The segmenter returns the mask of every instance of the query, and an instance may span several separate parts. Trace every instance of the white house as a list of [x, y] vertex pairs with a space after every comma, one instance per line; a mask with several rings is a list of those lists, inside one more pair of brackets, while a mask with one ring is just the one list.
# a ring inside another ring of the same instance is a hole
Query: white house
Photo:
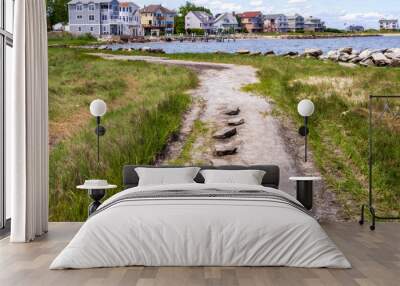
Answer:
[[264, 32], [274, 32], [283, 33], [288, 31], [288, 21], [287, 17], [283, 14], [268, 14], [264, 16]]
[[399, 21], [396, 19], [381, 19], [380, 21], [379, 19], [380, 29], [383, 30], [398, 30], [399, 28]]
[[213, 24], [214, 29], [219, 32], [234, 32], [238, 30], [239, 29], [239, 25], [236, 17], [234, 13], [224, 13], [217, 15], [215, 20]]
[[210, 14], [206, 12], [200, 11], [190, 11], [185, 17], [185, 31], [197, 29], [203, 30], [208, 33], [210, 33], [214, 32], [214, 28], [213, 26], [215, 18]]

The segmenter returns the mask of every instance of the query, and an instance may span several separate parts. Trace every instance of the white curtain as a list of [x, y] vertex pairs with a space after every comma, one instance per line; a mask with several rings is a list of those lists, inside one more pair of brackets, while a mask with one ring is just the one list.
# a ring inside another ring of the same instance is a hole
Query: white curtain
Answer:
[[6, 115], [6, 164], [7, 170], [6, 185], [11, 191], [11, 233], [10, 242], [27, 242], [32, 240], [46, 232], [48, 228], [48, 71], [46, 15], [45, 0], [17, 0], [15, 4], [14, 31], [14, 50], [13, 89], [12, 97], [8, 99]]

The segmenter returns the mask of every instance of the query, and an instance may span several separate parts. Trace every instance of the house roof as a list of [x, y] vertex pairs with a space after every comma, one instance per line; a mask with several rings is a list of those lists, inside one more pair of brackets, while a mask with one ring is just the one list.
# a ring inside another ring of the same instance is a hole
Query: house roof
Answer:
[[209, 23], [214, 22], [214, 19], [212, 15], [206, 12], [202, 11], [191, 11], [192, 15], [193, 14], [200, 20], [204, 23]]
[[154, 13], [158, 11], [159, 9], [162, 13], [167, 14], [174, 14], [175, 12], [166, 8], [161, 5], [157, 4], [159, 5], [149, 5], [144, 7], [144, 8], [140, 10], [143, 13]]
[[225, 12], [227, 13], [218, 14], [217, 17], [216, 17], [214, 22], [216, 22], [220, 21], [220, 20], [225, 18], [229, 19], [230, 22], [235, 22], [235, 24], [237, 24], [237, 20], [234, 14], [233, 13], [229, 13]]
[[268, 14], [264, 15], [264, 18], [267, 19], [274, 19], [280, 17], [287, 17], [283, 14]]
[[257, 17], [262, 16], [262, 13], [259, 11], [247, 11], [249, 12], [244, 12], [240, 14], [239, 15], [240, 18], [253, 18]]

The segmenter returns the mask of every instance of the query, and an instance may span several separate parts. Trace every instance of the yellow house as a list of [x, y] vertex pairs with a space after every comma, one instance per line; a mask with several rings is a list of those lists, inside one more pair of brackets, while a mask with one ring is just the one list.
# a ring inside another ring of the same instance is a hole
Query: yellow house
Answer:
[[149, 5], [140, 10], [141, 24], [143, 29], [144, 35], [157, 35], [164, 34], [173, 33], [174, 29], [174, 18], [176, 14], [175, 12], [166, 8], [161, 5]]

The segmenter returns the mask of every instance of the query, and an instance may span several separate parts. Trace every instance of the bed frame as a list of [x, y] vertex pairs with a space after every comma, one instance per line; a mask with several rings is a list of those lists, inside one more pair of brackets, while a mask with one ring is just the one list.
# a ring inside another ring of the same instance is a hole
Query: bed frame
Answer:
[[[262, 185], [266, 187], [271, 187], [277, 189], [279, 188], [280, 170], [278, 166], [274, 165], [258, 165], [246, 166], [230, 165], [225, 166], [198, 166], [203, 170], [207, 169], [228, 170], [262, 170], [266, 172], [264, 176], [262, 181]], [[136, 167], [161, 168], [178, 168], [184, 166], [157, 166], [135, 165], [127, 165], [123, 167], [123, 181], [124, 189], [135, 187], [138, 185], [139, 179], [138, 175], [135, 170]], [[199, 172], [195, 179], [196, 183], [204, 183], [204, 178]]]

